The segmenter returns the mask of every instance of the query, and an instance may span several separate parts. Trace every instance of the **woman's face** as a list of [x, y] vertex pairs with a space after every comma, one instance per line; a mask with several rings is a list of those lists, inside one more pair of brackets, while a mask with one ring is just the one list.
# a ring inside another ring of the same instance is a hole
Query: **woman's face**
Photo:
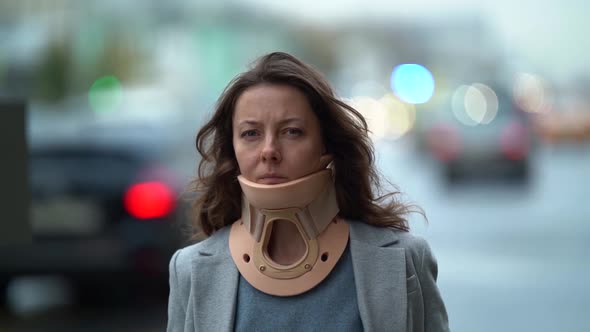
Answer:
[[319, 170], [321, 166], [320, 158], [325, 151], [321, 136], [320, 125], [316, 116], [313, 112], [305, 95], [296, 88], [286, 85], [261, 84], [246, 89], [237, 100], [232, 121], [233, 135], [233, 145], [240, 172], [248, 180], [262, 184], [277, 184], [297, 179]]

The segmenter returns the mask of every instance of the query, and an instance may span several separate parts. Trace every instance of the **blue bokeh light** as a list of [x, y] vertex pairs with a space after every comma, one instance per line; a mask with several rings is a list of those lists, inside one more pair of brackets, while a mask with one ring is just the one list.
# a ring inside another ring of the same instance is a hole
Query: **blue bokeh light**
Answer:
[[427, 102], [434, 95], [435, 84], [433, 76], [429, 70], [423, 66], [418, 64], [402, 64], [395, 67], [391, 76], [391, 88], [395, 95], [403, 101], [412, 104], [419, 104]]

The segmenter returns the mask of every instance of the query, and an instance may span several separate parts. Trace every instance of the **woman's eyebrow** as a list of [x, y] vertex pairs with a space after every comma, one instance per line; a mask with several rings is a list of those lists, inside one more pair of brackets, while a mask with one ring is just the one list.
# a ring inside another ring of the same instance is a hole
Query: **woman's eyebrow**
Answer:
[[304, 124], [305, 122], [303, 119], [296, 117], [292, 118], [290, 118], [284, 119], [280, 121], [279, 120], [279, 125], [284, 125], [290, 123], [299, 123]]
[[238, 125], [252, 125], [254, 126], [259, 124], [260, 122], [253, 120], [242, 120], [244, 121], [240, 121]]
[[[283, 125], [294, 122], [305, 123], [303, 119], [296, 117], [292, 118], [289, 118], [281, 120], [278, 123], [279, 125]], [[260, 121], [252, 120], [241, 120], [238, 125], [250, 125], [255, 126], [260, 124], [261, 123]]]

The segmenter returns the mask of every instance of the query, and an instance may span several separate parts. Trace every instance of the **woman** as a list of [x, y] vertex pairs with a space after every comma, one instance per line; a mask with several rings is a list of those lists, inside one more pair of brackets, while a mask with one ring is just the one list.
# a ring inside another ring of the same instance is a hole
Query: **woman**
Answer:
[[409, 234], [405, 215], [410, 209], [396, 200], [395, 192], [378, 197], [379, 180], [374, 163], [373, 147], [367, 133], [367, 125], [361, 114], [335, 97], [329, 84], [318, 72], [289, 54], [277, 52], [262, 56], [252, 68], [235, 78], [220, 97], [213, 117], [198, 133], [196, 143], [202, 159], [194, 189], [199, 193], [195, 206], [197, 218], [196, 227], [209, 238], [176, 252], [170, 262], [170, 287], [168, 331], [291, 330], [365, 331], [448, 331], [447, 314], [436, 284], [437, 265], [426, 242]]

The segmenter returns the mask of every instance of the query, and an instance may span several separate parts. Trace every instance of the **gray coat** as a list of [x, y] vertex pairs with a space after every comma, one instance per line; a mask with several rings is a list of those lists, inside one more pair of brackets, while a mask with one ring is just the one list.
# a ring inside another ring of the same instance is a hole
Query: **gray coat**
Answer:
[[[427, 332], [448, 331], [448, 320], [445, 307], [436, 284], [437, 272], [437, 264], [426, 241], [407, 233], [385, 228], [378, 228], [359, 222], [350, 222], [350, 248], [355, 278], [358, 304], [361, 320], [366, 331], [423, 331]], [[204, 241], [179, 250], [173, 256], [170, 263], [170, 292], [168, 310], [167, 332], [188, 331], [231, 331], [233, 328], [236, 306], [239, 273], [230, 255], [228, 244], [229, 227], [225, 227]]]

